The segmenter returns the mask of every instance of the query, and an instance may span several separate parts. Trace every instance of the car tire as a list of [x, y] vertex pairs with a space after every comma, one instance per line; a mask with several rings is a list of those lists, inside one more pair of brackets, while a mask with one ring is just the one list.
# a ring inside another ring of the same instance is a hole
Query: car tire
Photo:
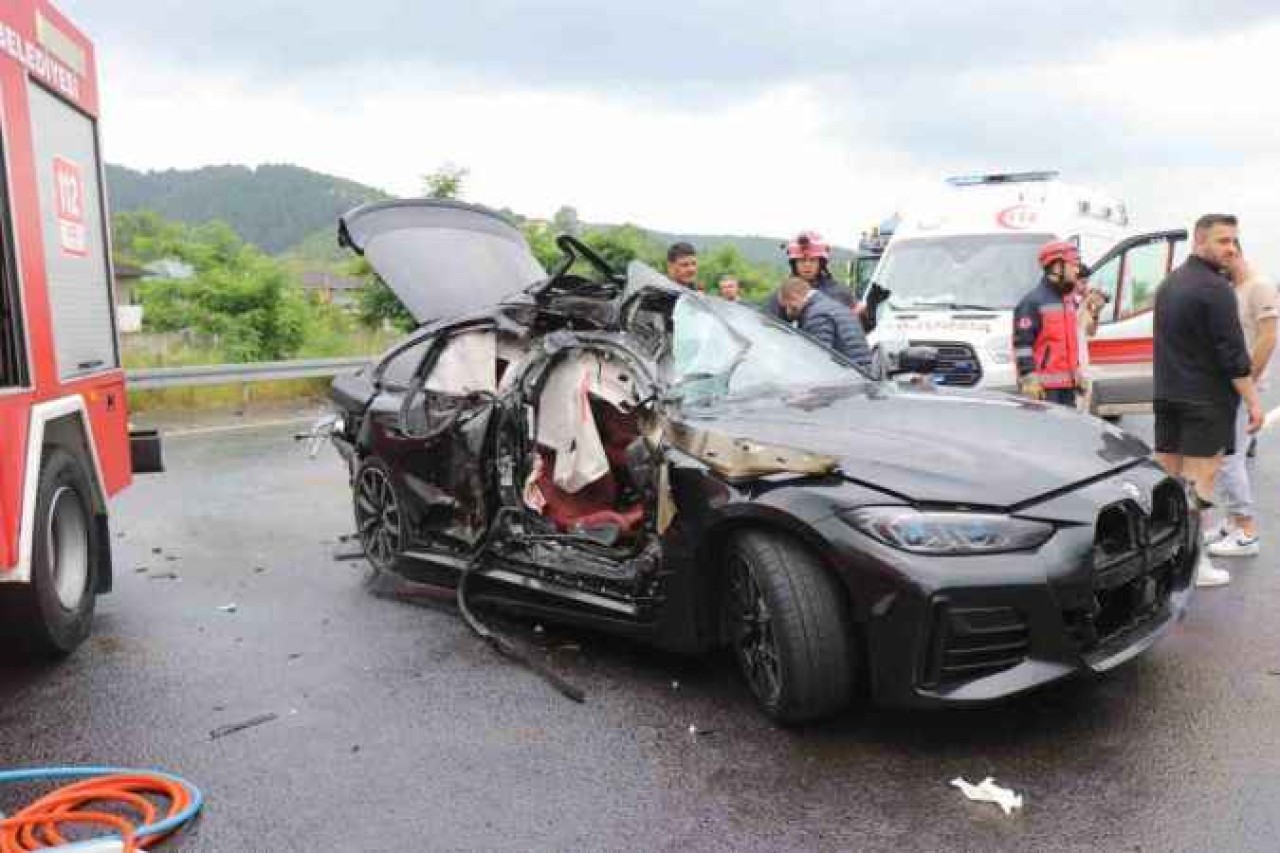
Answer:
[[82, 464], [73, 454], [58, 447], [45, 452], [39, 475], [33, 526], [30, 582], [4, 589], [3, 616], [9, 637], [27, 658], [57, 660], [69, 656], [87, 637], [92, 625], [99, 580], [103, 571], [101, 529], [95, 519], [92, 502], [92, 484]]
[[403, 554], [407, 546], [407, 538], [404, 521], [404, 502], [388, 466], [375, 456], [360, 461], [352, 485], [353, 509], [358, 540], [371, 567], [378, 572], [399, 572], [404, 561]]
[[725, 571], [727, 623], [735, 657], [750, 690], [768, 716], [783, 724], [800, 724], [832, 715], [847, 707], [853, 697], [858, 659], [844, 591], [811, 552], [790, 538], [772, 533], [753, 531], [737, 534], [727, 549]]

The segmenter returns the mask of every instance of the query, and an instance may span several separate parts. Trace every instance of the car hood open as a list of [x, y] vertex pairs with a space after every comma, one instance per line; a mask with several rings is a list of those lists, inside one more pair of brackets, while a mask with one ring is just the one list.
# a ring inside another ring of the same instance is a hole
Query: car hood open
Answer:
[[681, 420], [689, 426], [835, 457], [846, 476], [918, 503], [1010, 508], [1148, 458], [1150, 451], [1142, 441], [1106, 423], [1061, 408], [996, 394], [890, 391], [868, 386], [855, 391], [792, 393], [740, 401], [723, 401], [713, 409], [685, 411]]
[[448, 200], [411, 199], [372, 203], [357, 208], [340, 217], [338, 241], [364, 257], [419, 324], [482, 310], [507, 300], [547, 276], [520, 231], [495, 212], [482, 207]]

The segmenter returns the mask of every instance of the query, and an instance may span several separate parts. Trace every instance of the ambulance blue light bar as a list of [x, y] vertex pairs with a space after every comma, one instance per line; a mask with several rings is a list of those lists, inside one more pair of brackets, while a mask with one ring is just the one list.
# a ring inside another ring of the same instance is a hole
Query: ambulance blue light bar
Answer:
[[957, 187], [993, 184], [1033, 182], [1043, 182], [1057, 179], [1060, 173], [1056, 171], [1033, 171], [1029, 172], [981, 174], [950, 177], [946, 181], [949, 185]]

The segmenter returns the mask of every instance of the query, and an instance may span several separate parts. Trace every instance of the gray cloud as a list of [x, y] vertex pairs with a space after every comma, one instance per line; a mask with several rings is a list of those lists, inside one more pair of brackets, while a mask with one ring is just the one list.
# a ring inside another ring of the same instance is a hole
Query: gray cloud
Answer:
[[1280, 15], [1274, 0], [1222, 0], [1211, 9], [1190, 0], [1140, 0], [1107, 8], [1092, 0], [1066, 0], [1050, 7], [1017, 0], [945, 4], [915, 0], [781, 4], [744, 0], [635, 0], [619, 3], [579, 0], [473, 0], [467, 3], [307, 0], [265, 3], [236, 0], [196, 4], [175, 0], [76, 0], [63, 4], [100, 39], [188, 65], [242, 71], [295, 82], [316, 71], [351, 64], [416, 62], [498, 82], [619, 92], [674, 99], [740, 96], [757, 88], [800, 77], [827, 76], [883, 84], [906, 74], [1048, 62], [1080, 56], [1106, 40], [1211, 32], [1247, 26]]

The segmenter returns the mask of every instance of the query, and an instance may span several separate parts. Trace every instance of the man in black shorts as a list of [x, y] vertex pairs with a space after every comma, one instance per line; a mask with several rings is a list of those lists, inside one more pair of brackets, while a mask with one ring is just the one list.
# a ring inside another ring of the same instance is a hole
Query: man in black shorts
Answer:
[[[1192, 484], [1201, 512], [1211, 508], [1215, 479], [1223, 454], [1234, 452], [1234, 414], [1241, 398], [1247, 408], [1250, 434], [1260, 429], [1263, 417], [1260, 401], [1251, 376], [1252, 367], [1239, 319], [1235, 294], [1224, 269], [1237, 255], [1238, 222], [1234, 216], [1223, 214], [1203, 215], [1195, 225], [1193, 254], [1167, 277], [1158, 289], [1154, 312], [1154, 392], [1156, 458], [1169, 473], [1184, 477]], [[1219, 586], [1230, 582], [1230, 574], [1213, 566], [1202, 546], [1195, 579], [1198, 586]]]

